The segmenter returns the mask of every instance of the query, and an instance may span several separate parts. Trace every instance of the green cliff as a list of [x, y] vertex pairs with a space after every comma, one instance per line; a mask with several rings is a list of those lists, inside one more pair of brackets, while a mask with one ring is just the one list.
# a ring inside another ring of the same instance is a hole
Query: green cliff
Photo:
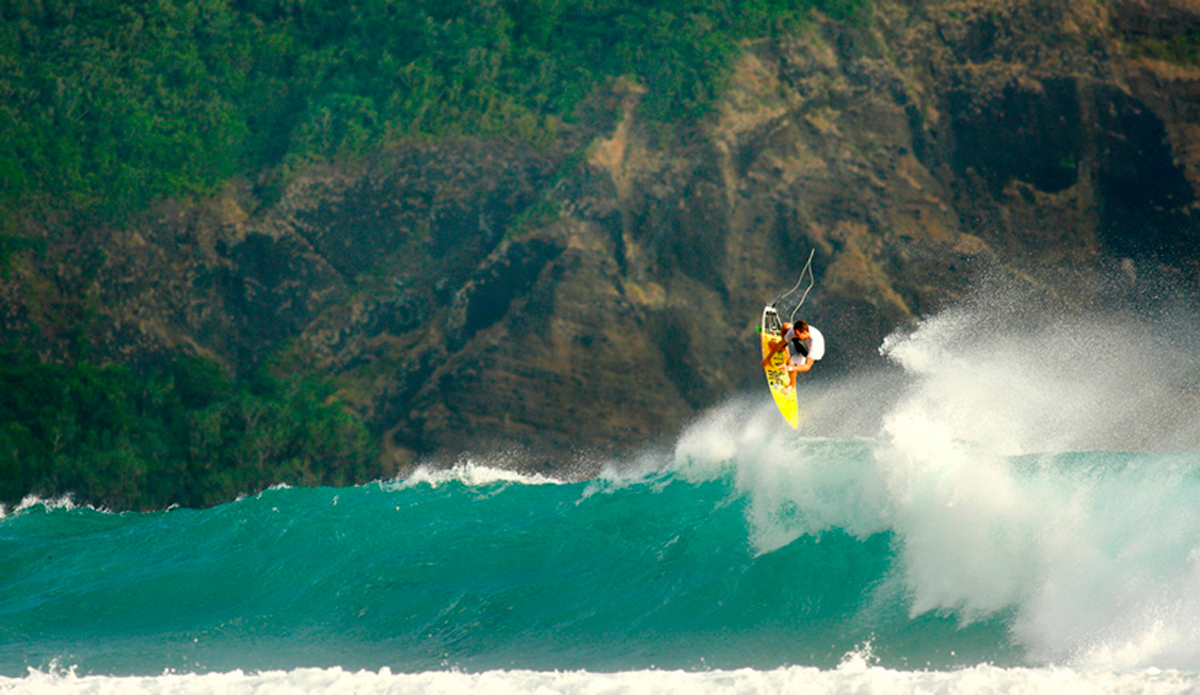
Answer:
[[[186, 52], [129, 6], [82, 20], [111, 32], [40, 68], [12, 57], [37, 40], [73, 35], [52, 3], [6, 23], [3, 116], [14, 124], [2, 151], [5, 212], [0, 324], [4, 339], [31, 351], [8, 355], [10, 384], [40, 383], [54, 369], [77, 370], [53, 383], [67, 397], [94, 373], [139, 393], [96, 408], [130, 413], [127, 426], [99, 423], [65, 455], [53, 445], [56, 429], [31, 425], [69, 407], [9, 398], [0, 464], [28, 483], [3, 492], [9, 505], [25, 492], [78, 494], [111, 505], [207, 504], [275, 482], [340, 484], [402, 473], [417, 460], [450, 461], [467, 452], [506, 452], [515, 466], [587, 461], [666, 438], [707, 406], [760, 386], [754, 325], [762, 305], [790, 285], [812, 248], [817, 285], [804, 310], [830, 342], [818, 379], [872, 365], [883, 336], [964, 296], [982, 275], [1006, 274], [1070, 306], [1086, 305], [1166, 276], [1174, 288], [1200, 283], [1200, 219], [1194, 214], [1200, 177], [1200, 69], [1195, 59], [1200, 11], [1189, 2], [993, 0], [806, 4], [805, 3], [470, 3], [427, 10], [418, 3], [377, 3], [332, 13], [319, 5], [220, 3], [180, 6], [162, 26], [192, 33]], [[225, 386], [198, 402], [184, 397], [198, 364]], [[274, 429], [254, 440], [242, 412], [265, 412]], [[78, 110], [106, 99], [121, 106], [104, 124]], [[172, 470], [189, 470], [191, 492], [171, 489]], [[206, 419], [230, 423], [224, 439], [203, 434]], [[104, 469], [124, 446], [140, 464]], [[101, 96], [70, 101], [85, 82]], [[220, 476], [197, 472], [222, 460]], [[78, 146], [52, 145], [57, 132]]]

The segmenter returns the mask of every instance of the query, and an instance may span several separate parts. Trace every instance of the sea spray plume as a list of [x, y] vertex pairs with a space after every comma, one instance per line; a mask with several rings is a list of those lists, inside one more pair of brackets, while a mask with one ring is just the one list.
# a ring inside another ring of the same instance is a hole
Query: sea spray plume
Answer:
[[894, 334], [884, 341], [881, 352], [904, 369], [911, 383], [903, 408], [910, 414], [916, 407], [943, 426], [955, 428], [954, 436], [1004, 452], [1103, 449], [1132, 450], [1188, 450], [1200, 448], [1200, 418], [1195, 417], [1200, 391], [1200, 353], [1194, 348], [1200, 323], [1195, 315], [1176, 314], [1152, 319], [1123, 312], [1090, 311], [1085, 315], [1047, 308], [1030, 294], [1011, 290], [975, 299], [923, 322], [915, 332]]
[[1196, 668], [1200, 661], [1200, 602], [1191, 598], [1200, 594], [1200, 442], [1197, 396], [1200, 391], [1195, 314], [1091, 307], [1084, 311], [1021, 289], [992, 285], [983, 293], [887, 339], [881, 350], [897, 368], [831, 380], [805, 390], [810, 413], [801, 434], [785, 430], [764, 398], [730, 400], [693, 424], [678, 441], [673, 462], [677, 476], [695, 481], [731, 478], [745, 509], [751, 543], [759, 553], [771, 553], [798, 538], [840, 528], [860, 537], [882, 531], [893, 533], [898, 565], [870, 601], [904, 601], [913, 620], [927, 613], [956, 616], [963, 624], [1002, 618], [1033, 662]]
[[[912, 596], [911, 614], [915, 616], [933, 610], [950, 610], [968, 621], [991, 615], [1019, 602], [1035, 578], [1031, 576], [1030, 539], [1014, 522], [1027, 514], [1028, 499], [1015, 486], [1007, 471], [1005, 456], [1019, 452], [1013, 430], [1018, 426], [994, 408], [1008, 397], [1019, 397], [1007, 376], [1016, 359], [993, 362], [973, 360], [962, 352], [976, 345], [963, 323], [975, 324], [973, 315], [961, 309], [928, 320], [912, 334], [890, 336], [881, 350], [903, 367], [912, 380], [905, 394], [884, 419], [877, 454], [880, 473], [888, 488], [889, 521], [900, 538], [905, 581]], [[1007, 340], [991, 340], [987, 348], [1007, 357], [1019, 354]]]
[[[1191, 511], [1200, 499], [1197, 355], [1178, 339], [1196, 324], [1194, 316], [1146, 317], [1124, 311], [1068, 315], [1033, 301], [1023, 292], [1008, 290], [976, 298], [926, 321], [914, 332], [890, 336], [881, 351], [904, 369], [910, 382], [884, 419], [877, 456], [888, 491], [890, 523], [900, 539], [905, 582], [912, 597], [911, 614], [947, 610], [967, 621], [1015, 608], [1014, 634], [1037, 660], [1116, 660], [1121, 665], [1200, 665], [1200, 605], [1190, 598], [1200, 590], [1196, 548], [1200, 548], [1200, 518]], [[1134, 452], [1183, 451], [1179, 456], [1113, 454], [1105, 466], [1070, 466], [1070, 452], [1106, 450]]]
[[880, 517], [882, 489], [876, 485], [869, 443], [864, 440], [805, 437], [787, 428], [773, 411], [775, 404], [738, 400], [724, 404], [693, 425], [681, 437], [675, 451], [673, 469], [677, 475], [694, 483], [732, 476], [736, 493], [747, 498], [746, 514], [751, 544], [758, 553], [770, 553], [805, 535], [818, 536], [825, 531], [838, 528], [861, 539], [884, 530]]
[[886, 416], [902, 396], [906, 374], [898, 367], [883, 367], [804, 384], [799, 430], [792, 431], [778, 415], [774, 403], [762, 393], [734, 398], [704, 413], [679, 438], [673, 456], [672, 470], [682, 478], [697, 482], [732, 476], [737, 493], [748, 498], [747, 518], [753, 546], [761, 553], [777, 549], [804, 535], [814, 535], [836, 528], [861, 538], [885, 530], [886, 492], [872, 452]]

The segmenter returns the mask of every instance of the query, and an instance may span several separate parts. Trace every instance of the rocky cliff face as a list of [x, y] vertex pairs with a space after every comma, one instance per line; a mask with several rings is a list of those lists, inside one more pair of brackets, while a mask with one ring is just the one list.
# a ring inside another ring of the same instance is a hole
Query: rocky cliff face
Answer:
[[470, 140], [395, 148], [359, 165], [313, 167], [271, 205], [258, 204], [252, 188], [234, 186], [210, 200], [167, 204], [128, 230], [84, 230], [54, 238], [44, 258], [29, 257], [3, 280], [6, 333], [34, 340], [48, 356], [67, 353], [72, 336], [54, 330], [63, 311], [84, 311], [95, 348], [114, 361], [151, 362], [181, 352], [208, 354], [242, 370], [284, 345], [308, 368], [333, 374], [344, 398], [383, 437], [387, 470], [403, 469], [418, 456], [521, 447], [520, 464], [536, 463], [543, 447], [578, 454], [643, 444], [682, 425], [700, 410], [758, 382], [756, 321], [763, 305], [792, 284], [812, 249], [817, 283], [803, 313], [826, 334], [830, 352], [819, 371], [827, 376], [870, 363], [884, 335], [957, 299], [983, 270], [1011, 273], [1081, 303], [1103, 291], [1098, 272], [1115, 265], [1131, 284], [1149, 267], [1193, 283], [1200, 281], [1200, 67], [1152, 58], [1138, 47], [1200, 28], [1200, 4], [1185, 0], [886, 0], [865, 27], [820, 20], [804, 35], [747, 45], [719, 107], [706, 121], [670, 131], [638, 119], [639, 86], [620, 84], [548, 151]]

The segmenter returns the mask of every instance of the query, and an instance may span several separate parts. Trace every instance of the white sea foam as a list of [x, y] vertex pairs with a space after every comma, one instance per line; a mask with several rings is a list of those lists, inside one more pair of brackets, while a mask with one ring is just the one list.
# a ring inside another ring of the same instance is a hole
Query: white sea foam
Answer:
[[13, 509], [7, 509], [4, 505], [0, 505], [0, 518], [16, 513], [25, 512], [38, 508], [46, 510], [62, 510], [69, 511], [82, 508], [106, 514], [114, 513], [104, 506], [97, 507], [89, 504], [81, 505], [75, 502], [71, 493], [55, 497], [45, 498], [39, 495], [33, 494], [26, 495]]
[[19, 504], [15, 507], [14, 512], [20, 512], [40, 505], [47, 509], [64, 509], [69, 510], [76, 509], [78, 506], [69, 494], [47, 499], [33, 494], [24, 497]]
[[1158, 695], [1195, 692], [1200, 686], [1200, 675], [1192, 672], [1153, 669], [1120, 671], [1061, 668], [1008, 669], [982, 665], [957, 671], [895, 671], [874, 666], [859, 656], [851, 655], [837, 669], [823, 670], [807, 667], [791, 667], [768, 671], [751, 670], [689, 672], [652, 670], [606, 673], [585, 672], [491, 671], [478, 673], [444, 672], [395, 674], [386, 669], [377, 672], [311, 668], [257, 673], [170, 674], [152, 677], [79, 676], [72, 673], [47, 673], [34, 671], [24, 678], [0, 678], [0, 691], [12, 695], [206, 695], [338, 693], [371, 694], [457, 695], [461, 693], [488, 695], [535, 693], [540, 695], [657, 694], [795, 693], [877, 695], [932, 693], [945, 695], [989, 693], [1092, 693]]
[[451, 482], [460, 483], [470, 487], [478, 487], [501, 483], [513, 483], [527, 485], [565, 485], [565, 481], [546, 475], [525, 473], [470, 460], [459, 463], [450, 468], [444, 468], [420, 466], [398, 483], [402, 489], [422, 485], [437, 487]]

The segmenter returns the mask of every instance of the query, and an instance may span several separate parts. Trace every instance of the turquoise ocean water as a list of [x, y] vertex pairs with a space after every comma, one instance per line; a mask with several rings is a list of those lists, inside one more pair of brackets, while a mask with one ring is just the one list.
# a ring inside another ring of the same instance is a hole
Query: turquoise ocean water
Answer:
[[515, 474], [485, 454], [446, 470], [419, 469], [406, 478], [341, 489], [276, 488], [213, 509], [114, 514], [57, 500], [33, 500], [0, 516], [0, 692], [99, 693], [152, 692], [832, 692], [1195, 692], [1200, 684], [1200, 372], [1167, 343], [1136, 365], [1096, 342], [1109, 328], [1051, 323], [1025, 336], [1026, 364], [1014, 369], [1004, 340], [977, 340], [979, 324], [970, 313], [948, 313], [882, 346], [897, 368], [810, 388], [801, 431], [787, 430], [765, 393], [724, 403], [658, 449], [627, 460], [600, 462], [601, 474], [572, 479]]

